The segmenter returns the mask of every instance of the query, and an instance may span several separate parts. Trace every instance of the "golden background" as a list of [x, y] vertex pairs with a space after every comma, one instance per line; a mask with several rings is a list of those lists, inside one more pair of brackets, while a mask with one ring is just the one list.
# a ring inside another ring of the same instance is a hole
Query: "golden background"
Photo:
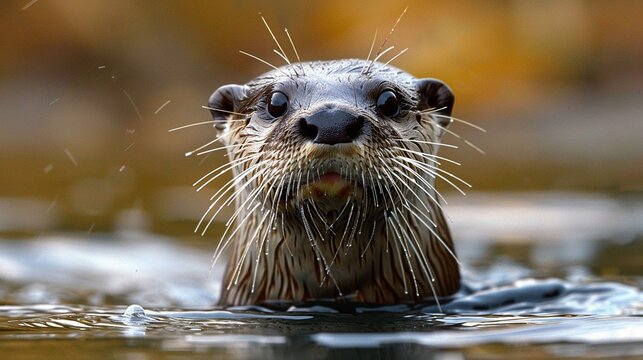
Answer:
[[643, 53], [643, 2], [635, 1], [320, 1], [316, 2], [258, 1], [133, 1], [43, 0], [35, 1], [2, 1], [0, 12], [0, 233], [34, 233], [59, 230], [104, 231], [135, 226], [171, 234], [189, 234], [218, 184], [198, 194], [189, 185], [225, 159], [220, 152], [208, 157], [184, 157], [184, 153], [214, 138], [214, 129], [206, 125], [171, 133], [167, 130], [186, 124], [210, 120], [209, 112], [200, 108], [217, 87], [229, 83], [244, 83], [269, 68], [239, 53], [242, 49], [276, 64], [282, 64], [258, 13], [263, 15], [284, 44], [287, 40], [282, 29], [287, 26], [303, 60], [365, 58], [377, 28], [380, 42], [407, 5], [408, 10], [388, 42], [398, 50], [410, 49], [392, 63], [418, 77], [437, 77], [450, 85], [456, 96], [454, 115], [487, 128], [487, 134], [455, 123], [451, 129], [487, 151], [483, 156], [448, 134], [445, 141], [461, 148], [443, 152], [464, 166], [448, 168], [474, 184], [474, 191], [587, 191], [629, 196], [639, 195], [643, 187]]

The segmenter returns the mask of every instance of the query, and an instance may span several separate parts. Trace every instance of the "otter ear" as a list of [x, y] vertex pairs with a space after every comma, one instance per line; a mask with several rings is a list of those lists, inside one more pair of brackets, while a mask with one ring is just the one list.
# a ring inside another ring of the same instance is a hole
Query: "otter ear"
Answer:
[[220, 131], [225, 129], [227, 119], [234, 115], [233, 113], [239, 110], [241, 101], [245, 98], [248, 88], [244, 85], [239, 85], [231, 84], [229, 85], [225, 85], [217, 89], [210, 97], [208, 103], [211, 114], [215, 121], [215, 128]]
[[454, 105], [454, 97], [452, 92], [448, 86], [439, 80], [438, 79], [427, 79], [421, 79], [416, 81], [416, 88], [420, 97], [419, 106], [420, 110], [425, 110], [432, 109], [437, 110], [433, 113], [441, 116], [433, 116], [433, 118], [441, 127], [447, 127], [451, 122], [450, 116]]

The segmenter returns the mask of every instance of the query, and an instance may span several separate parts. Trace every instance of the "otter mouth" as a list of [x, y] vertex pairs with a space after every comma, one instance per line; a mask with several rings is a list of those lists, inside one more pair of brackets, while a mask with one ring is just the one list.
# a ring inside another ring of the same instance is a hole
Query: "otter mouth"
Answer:
[[363, 186], [357, 177], [346, 171], [349, 167], [347, 163], [335, 159], [314, 164], [309, 168], [310, 172], [310, 176], [304, 176], [298, 188], [299, 198], [305, 200], [309, 199], [318, 202], [328, 202], [330, 207], [334, 204], [344, 204], [349, 197], [353, 198], [357, 198], [361, 196], [363, 192]]
[[324, 173], [317, 178], [303, 186], [308, 186], [312, 196], [319, 198], [320, 197], [334, 197], [345, 198], [351, 193], [355, 185], [347, 180], [335, 171], [329, 171]]
[[297, 205], [301, 201], [311, 201], [328, 210], [345, 205], [349, 199], [358, 200], [363, 198], [369, 190], [368, 181], [369, 177], [364, 174], [350, 161], [338, 157], [330, 159], [315, 159], [300, 169], [295, 171], [291, 181], [285, 185], [285, 189], [289, 188], [293, 190], [281, 191], [281, 201], [287, 205]]

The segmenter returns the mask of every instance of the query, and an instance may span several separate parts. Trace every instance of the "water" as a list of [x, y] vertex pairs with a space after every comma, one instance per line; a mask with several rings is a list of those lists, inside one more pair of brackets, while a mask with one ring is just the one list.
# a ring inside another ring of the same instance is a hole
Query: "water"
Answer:
[[190, 245], [171, 238], [143, 232], [125, 231], [103, 234], [71, 234], [47, 235], [21, 240], [7, 238], [0, 240], [0, 346], [2, 359], [60, 358], [133, 359], [219, 358], [298, 359], [375, 359], [379, 358], [442, 359], [486, 358], [643, 358], [643, 299], [641, 270], [643, 202], [574, 194], [477, 195], [448, 207], [459, 252], [464, 264], [465, 287], [452, 299], [443, 299], [441, 313], [435, 304], [374, 307], [361, 304], [300, 304], [293, 306], [215, 308], [222, 267], [208, 271], [212, 244]]

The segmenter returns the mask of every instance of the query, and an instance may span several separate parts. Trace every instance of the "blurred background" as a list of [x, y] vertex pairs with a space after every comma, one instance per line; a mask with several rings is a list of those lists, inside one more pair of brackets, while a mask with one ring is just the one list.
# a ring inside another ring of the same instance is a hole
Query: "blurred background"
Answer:
[[451, 129], [486, 151], [484, 156], [448, 134], [445, 141], [461, 147], [444, 153], [464, 165], [448, 168], [473, 184], [476, 192], [588, 192], [622, 198], [640, 197], [643, 183], [643, 2], [635, 1], [335, 1], [293, 2], [283, 1], [176, 1], [12, 0], [0, 4], [0, 233], [18, 236], [60, 231], [101, 232], [133, 228], [193, 239], [192, 230], [220, 182], [197, 194], [190, 184], [226, 160], [220, 151], [207, 157], [187, 157], [183, 154], [214, 138], [214, 129], [206, 125], [171, 133], [167, 130], [191, 123], [210, 120], [209, 112], [201, 108], [216, 88], [227, 83], [244, 83], [269, 68], [239, 53], [240, 49], [281, 65], [259, 14], [263, 14], [279, 38], [286, 42], [282, 29], [287, 26], [303, 60], [366, 58], [376, 28], [382, 40], [406, 5], [410, 8], [388, 42], [399, 50], [410, 48], [393, 63], [418, 77], [437, 77], [451, 86], [457, 98], [454, 115], [486, 128], [487, 133], [456, 123]]

